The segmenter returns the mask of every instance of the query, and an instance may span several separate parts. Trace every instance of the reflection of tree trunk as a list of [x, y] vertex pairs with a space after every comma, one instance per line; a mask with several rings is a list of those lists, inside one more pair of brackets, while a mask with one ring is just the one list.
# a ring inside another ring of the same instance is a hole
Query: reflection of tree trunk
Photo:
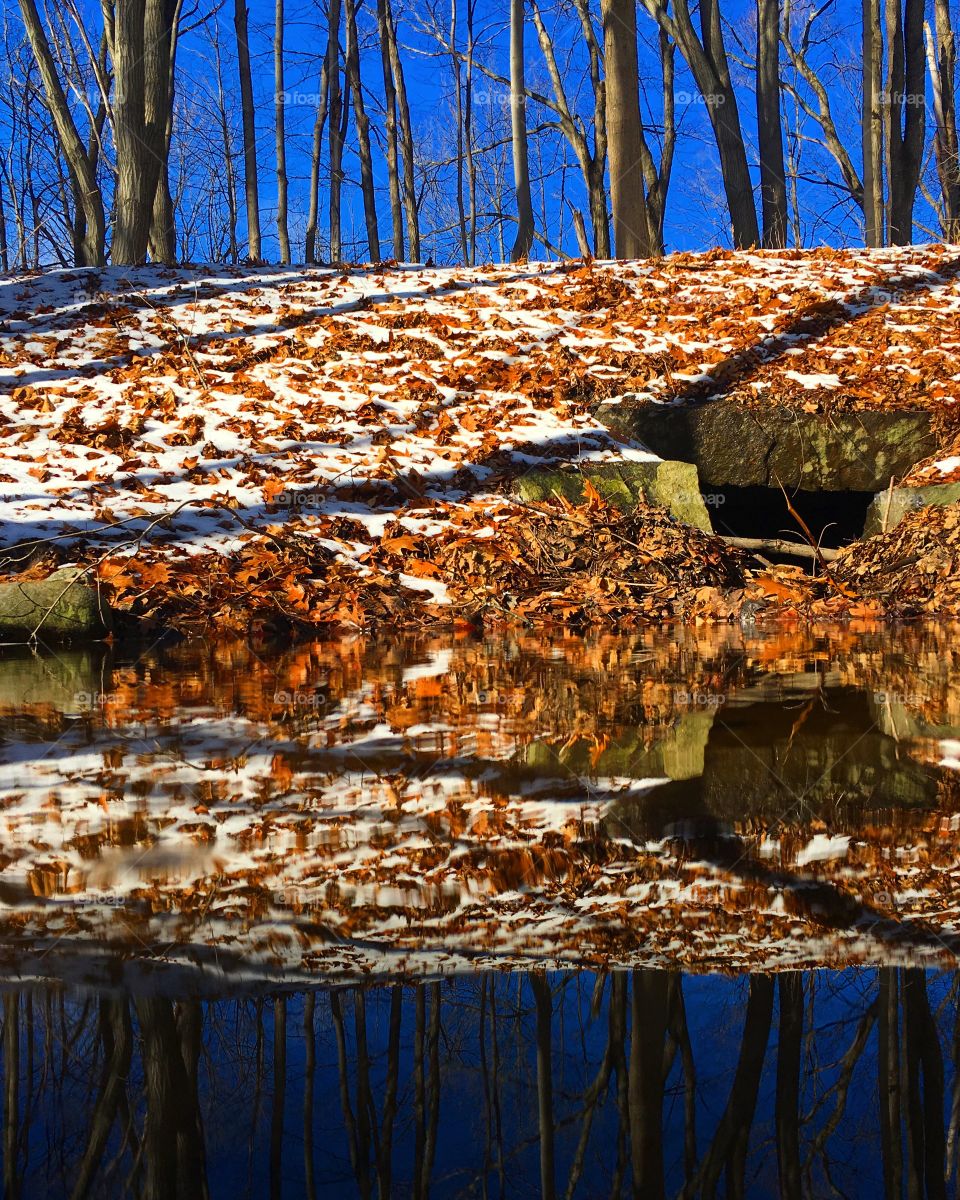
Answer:
[[807, 1162], [807, 1171], [809, 1177], [810, 1163], [822, 1154], [829, 1140], [839, 1125], [845, 1112], [848, 1094], [856, 1067], [867, 1045], [873, 1026], [877, 1019], [878, 1005], [875, 1001], [861, 1018], [853, 1041], [841, 1060], [837, 1081], [833, 1089], [835, 1097], [834, 1107], [826, 1121], [821, 1125], [813, 1139]]
[[389, 1200], [392, 1193], [392, 1150], [393, 1130], [396, 1113], [399, 1072], [400, 1039], [402, 1010], [402, 989], [400, 985], [394, 985], [391, 990], [391, 1000], [387, 1058], [387, 1071], [384, 1092], [384, 1102], [378, 1153], [378, 1189], [381, 1200]]
[[439, 983], [434, 983], [430, 985], [431, 1001], [431, 1012], [427, 1043], [429, 1066], [430, 1099], [425, 1144], [425, 1151], [422, 1166], [422, 1193], [425, 1199], [429, 1194], [429, 1190], [436, 1150], [439, 1116], [440, 1094], [439, 1042], [440, 1030], [440, 1005], [441, 995]]
[[681, 975], [674, 978], [670, 1007], [670, 1028], [679, 1050], [684, 1080], [684, 1144], [685, 1184], [690, 1184], [695, 1176], [697, 1157], [696, 1122], [696, 1070], [691, 1040], [688, 1030]]
[[702, 1196], [714, 1197], [722, 1169], [727, 1168], [727, 1195], [732, 1198], [742, 1196], [747, 1146], [755, 1109], [772, 1019], [774, 984], [772, 976], [754, 975], [750, 977], [748, 1001], [739, 1058], [727, 1105], [702, 1168]]
[[803, 988], [802, 975], [798, 972], [786, 972], [779, 977], [779, 1018], [776, 1093], [776, 1118], [778, 1163], [781, 1197], [785, 1200], [798, 1200], [802, 1193], [799, 1136], [799, 1111], [801, 1056], [803, 1028]]
[[284, 996], [275, 997], [274, 1004], [273, 1074], [274, 1080], [271, 1122], [270, 1159], [270, 1188], [272, 1200], [279, 1200], [282, 1194], [282, 1150], [284, 1115], [286, 1072], [286, 1001]]
[[76, 1180], [71, 1194], [72, 1200], [78, 1200], [87, 1195], [101, 1161], [120, 1108], [132, 1057], [132, 1028], [126, 1000], [102, 1000], [100, 1015], [101, 1036], [104, 1052], [104, 1067], [100, 1094], [94, 1107], [86, 1149], [76, 1172]]
[[361, 1149], [358, 1134], [358, 1127], [353, 1112], [350, 1099], [346, 1042], [342, 1009], [338, 992], [334, 991], [331, 995], [331, 1008], [337, 1045], [341, 1103], [351, 1160], [361, 1200], [368, 1200], [370, 1193], [368, 1146]]
[[4, 1129], [4, 1192], [6, 1200], [15, 1200], [19, 1195], [19, 1182], [17, 1178], [19, 1070], [19, 995], [15, 992], [4, 995], [4, 1023], [3, 1040], [5, 1096]]
[[[960, 1132], [960, 1006], [954, 999], [954, 1019], [952, 1052], [953, 1082], [951, 1108], [949, 1122], [949, 1130], [946, 1143], [946, 1175], [948, 1179], [953, 1177], [956, 1166], [957, 1145]], [[960, 976], [956, 976], [952, 991], [955, 992], [960, 982]]]
[[904, 971], [905, 1047], [907, 1062], [907, 1082], [912, 1138], [912, 1171], [911, 1188], [917, 1195], [939, 1200], [946, 1195], [944, 1165], [945, 1151], [943, 1121], [944, 1117], [944, 1074], [942, 1056], [936, 1025], [930, 1008], [924, 972], [915, 968]]
[[655, 1198], [664, 1196], [662, 1128], [664, 1043], [667, 1031], [669, 974], [661, 970], [642, 969], [633, 971], [633, 982], [629, 1076], [629, 1105], [633, 1192], [636, 1198]]
[[531, 975], [531, 987], [536, 1001], [538, 1118], [540, 1153], [541, 1200], [554, 1200], [555, 1194], [554, 1122], [553, 1111], [552, 1052], [552, 998], [549, 984], [544, 974], [538, 972]]
[[896, 969], [887, 967], [879, 970], [879, 1027], [878, 1074], [882, 1157], [886, 1196], [891, 1200], [902, 1196], [902, 1164], [898, 1019], [898, 983]]
[[174, 1195], [185, 1200], [202, 1200], [206, 1195], [202, 1146], [199, 1137], [200, 1124], [196, 1077], [189, 1077], [182, 1033], [177, 1027], [171, 1002], [161, 997], [146, 997], [136, 1000], [136, 1011], [143, 1041], [142, 1060], [147, 1103], [143, 1137], [143, 1155], [145, 1166], [145, 1196], [150, 1200], [158, 1200]]
[[613, 1051], [617, 1083], [618, 1132], [617, 1144], [617, 1158], [611, 1195], [619, 1197], [626, 1166], [629, 1137], [629, 1083], [625, 1050], [627, 1034], [627, 975], [623, 971], [613, 973], [611, 985], [610, 1012], [609, 1016], [610, 1028], [609, 1040]]
[[495, 977], [491, 977], [490, 993], [492, 1044], [492, 1088], [497, 1150], [497, 1165], [501, 1200], [505, 1194], [506, 1186], [504, 1163], [504, 1149], [502, 1112], [500, 1098], [500, 1057], [498, 1035], [499, 1028]]
[[358, 988], [354, 997], [354, 1022], [357, 1068], [356, 1122], [358, 1145], [358, 1154], [364, 1165], [364, 1173], [369, 1171], [372, 1131], [371, 1116], [373, 1103], [370, 1082], [370, 1069], [366, 1027], [366, 994]]
[[305, 1067], [303, 1118], [305, 1193], [307, 1200], [315, 1200], [313, 1140], [313, 1104], [316, 1057], [316, 1046], [314, 1022], [316, 995], [311, 992], [306, 995], [304, 1006]]
[[[584, 1169], [586, 1152], [595, 1115], [600, 1100], [607, 1090], [617, 1052], [613, 1040], [614, 1023], [611, 1019], [608, 1024], [608, 1033], [607, 1044], [602, 1062], [593, 1081], [583, 1094], [583, 1117], [580, 1137], [571, 1163], [565, 1195], [566, 1200], [572, 1200]], [[602, 1000], [603, 976], [598, 982], [598, 992]], [[623, 1052], [622, 1042], [619, 1051]], [[599, 1007], [599, 998], [595, 1004]]]
[[[438, 983], [418, 986], [416, 992], [416, 1014], [414, 1048], [415, 1072], [415, 1156], [413, 1176], [413, 1200], [427, 1200], [435, 1154], [439, 1107], [440, 1074], [439, 1067], [440, 988]], [[426, 1022], [426, 994], [429, 987], [431, 1002], [429, 1028]], [[425, 1070], [429, 1062], [429, 1075]]]

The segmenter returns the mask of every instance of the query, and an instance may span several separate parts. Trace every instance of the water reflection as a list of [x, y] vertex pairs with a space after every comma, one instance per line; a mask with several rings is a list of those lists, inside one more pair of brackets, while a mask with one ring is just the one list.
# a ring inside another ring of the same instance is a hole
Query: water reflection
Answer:
[[275, 652], [246, 646], [188, 645], [115, 656], [65, 652], [0, 659], [0, 963], [22, 975], [93, 984], [163, 971], [197, 995], [228, 983], [310, 983], [319, 972], [401, 976], [511, 966], [664, 966], [732, 970], [852, 964], [953, 965], [960, 900], [960, 660], [954, 628], [744, 634], [742, 630], [672, 631], [640, 637], [318, 643]]
[[93, 1197], [487, 1197], [930, 1196], [955, 1195], [960, 1108], [958, 975], [887, 968], [726, 978], [647, 969], [603, 974], [484, 973], [442, 981], [200, 1000], [174, 1000], [154, 992], [69, 994], [51, 989], [6, 992], [3, 1016], [3, 1159], [6, 1196]]

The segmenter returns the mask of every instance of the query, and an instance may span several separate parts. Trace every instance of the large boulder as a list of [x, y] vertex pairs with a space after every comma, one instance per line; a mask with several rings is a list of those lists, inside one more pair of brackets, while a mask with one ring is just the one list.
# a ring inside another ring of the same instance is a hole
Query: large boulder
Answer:
[[598, 407], [597, 417], [618, 435], [638, 441], [663, 458], [695, 463], [702, 484], [711, 488], [755, 486], [797, 488], [814, 491], [880, 491], [893, 477], [903, 477], [918, 462], [938, 449], [929, 414], [921, 410], [870, 410], [824, 415], [781, 406], [752, 406], [728, 397], [699, 403], [668, 405], [622, 399]]
[[40, 640], [56, 641], [96, 637], [108, 631], [110, 619], [106, 605], [97, 589], [88, 582], [90, 575], [77, 568], [64, 568], [42, 580], [23, 580], [0, 582], [0, 641], [27, 641], [35, 634]]
[[931, 484], [923, 487], [905, 487], [888, 489], [876, 495], [868, 508], [863, 536], [869, 536], [891, 530], [909, 513], [927, 506], [944, 506], [960, 501], [960, 483]]
[[642, 500], [665, 508], [678, 520], [710, 533], [712, 526], [700, 488], [697, 470], [693, 463], [651, 460], [643, 462], [622, 461], [533, 469], [516, 481], [515, 488], [521, 499], [531, 502], [546, 500], [557, 493], [575, 504], [583, 499], [585, 479], [609, 502], [629, 512]]

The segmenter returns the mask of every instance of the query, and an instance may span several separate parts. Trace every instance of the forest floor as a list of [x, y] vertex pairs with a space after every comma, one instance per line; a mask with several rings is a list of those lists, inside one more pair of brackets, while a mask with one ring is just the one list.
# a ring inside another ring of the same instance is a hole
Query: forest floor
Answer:
[[657, 262], [540, 264], [437, 269], [389, 264], [366, 268], [193, 267], [54, 271], [0, 279], [0, 556], [7, 577], [41, 577], [65, 562], [84, 565], [116, 607], [143, 619], [182, 627], [242, 630], [253, 624], [343, 625], [532, 622], [631, 624], [673, 618], [717, 620], [772, 611], [815, 616], [960, 613], [960, 511], [923, 509], [887, 533], [856, 544], [815, 575], [798, 568], [763, 568], [719, 538], [682, 524], [653, 506], [622, 514], [587, 485], [582, 502], [523, 503], [516, 495], [517, 480], [543, 466], [654, 462], [647, 448], [615, 438], [595, 416], [597, 406], [625, 396], [672, 402], [723, 395], [825, 415], [888, 406], [929, 410], [943, 451], [913, 469], [908, 485], [960, 480], [960, 247], [926, 246], [894, 250], [679, 254]]

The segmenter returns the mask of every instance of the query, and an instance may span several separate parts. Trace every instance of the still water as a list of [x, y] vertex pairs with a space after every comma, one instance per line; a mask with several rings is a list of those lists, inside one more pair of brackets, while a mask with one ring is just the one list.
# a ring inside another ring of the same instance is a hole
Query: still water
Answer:
[[634, 637], [340, 641], [283, 648], [218, 643], [6, 655], [0, 661], [0, 955], [4, 1190], [11, 1196], [282, 1197], [935, 1196], [956, 1194], [960, 1110], [960, 655], [956, 627], [808, 631], [676, 630]]

